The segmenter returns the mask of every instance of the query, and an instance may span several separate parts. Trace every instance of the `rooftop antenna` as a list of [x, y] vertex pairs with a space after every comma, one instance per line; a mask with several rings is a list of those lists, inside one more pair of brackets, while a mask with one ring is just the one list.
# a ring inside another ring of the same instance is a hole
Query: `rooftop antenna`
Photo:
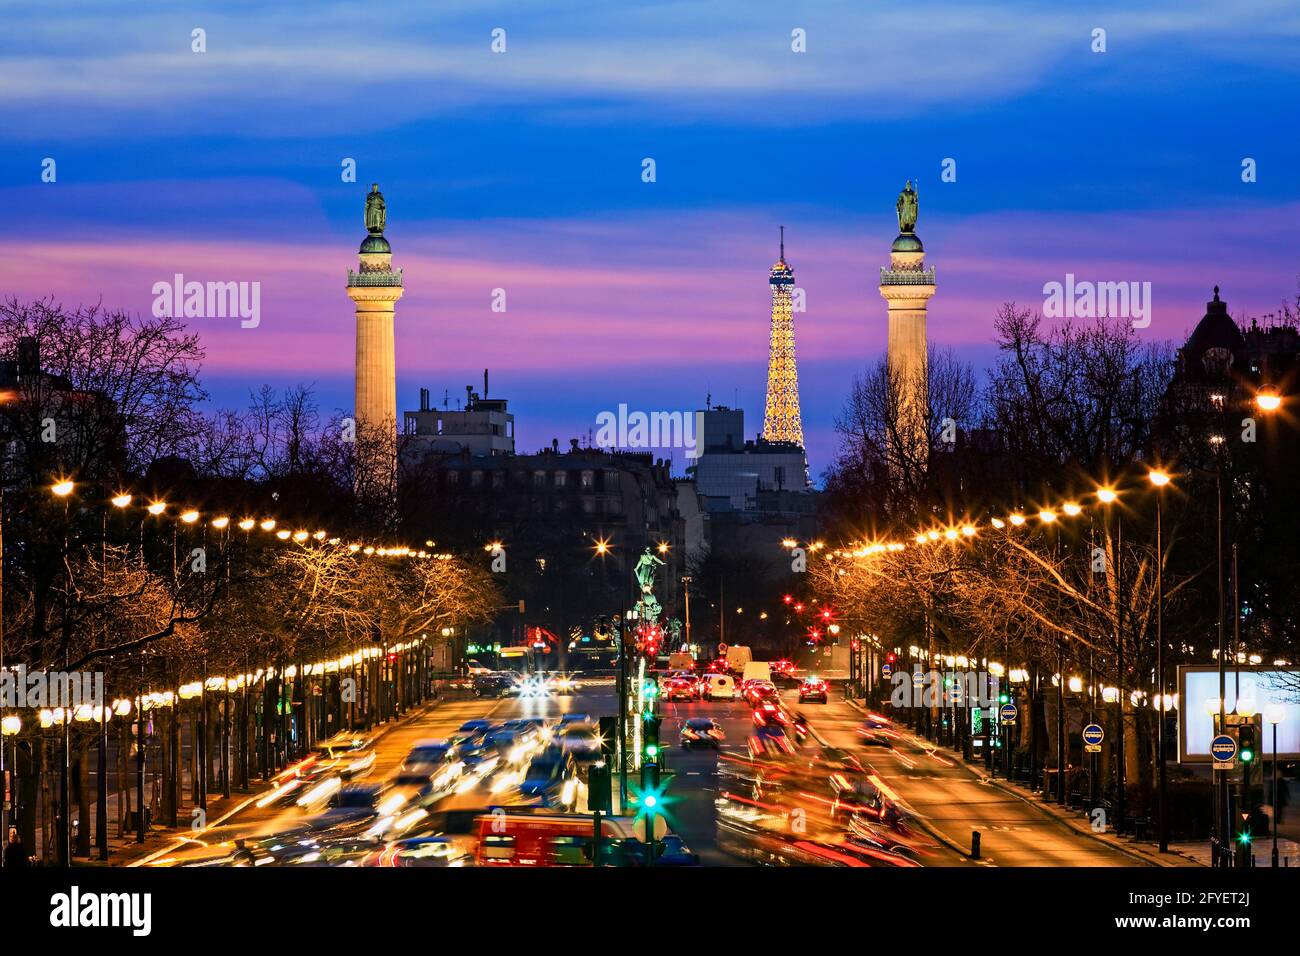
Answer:
[[449, 405], [449, 390], [445, 389], [444, 392], [444, 410], [448, 409]]
[[783, 224], [780, 228], [780, 261], [784, 261], [784, 227]]

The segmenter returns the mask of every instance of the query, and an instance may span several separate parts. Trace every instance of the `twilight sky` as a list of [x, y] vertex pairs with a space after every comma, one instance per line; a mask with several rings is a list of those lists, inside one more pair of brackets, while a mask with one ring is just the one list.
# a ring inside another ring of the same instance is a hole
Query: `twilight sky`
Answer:
[[[153, 283], [172, 279], [261, 282], [261, 326], [242, 330], [237, 319], [193, 319], [209, 352], [203, 376], [216, 404], [241, 405], [253, 387], [313, 383], [326, 410], [351, 406], [354, 323], [343, 284], [361, 238], [363, 193], [377, 180], [388, 200], [388, 236], [408, 289], [397, 310], [398, 409], [415, 407], [421, 385], [454, 402], [491, 367], [493, 396], [510, 398], [523, 451], [586, 434], [602, 409], [687, 410], [715, 401], [744, 407], [749, 434], [760, 428], [769, 318], [768, 278], [780, 223], [808, 311], [796, 316], [803, 413], [813, 475], [822, 473], [835, 449], [834, 421], [853, 376], [883, 353], [886, 311], [875, 285], [897, 227], [893, 202], [905, 178], [920, 179], [920, 234], [939, 281], [929, 314], [930, 340], [986, 365], [994, 313], [1004, 300], [1042, 307], [1044, 283], [1065, 278], [1152, 282], [1152, 338], [1182, 338], [1198, 320], [1216, 282], [1237, 317], [1267, 313], [1295, 294], [1300, 266], [1300, 133], [1296, 121], [1300, 9], [1290, 2], [1174, 0], [1137, 12], [1118, 2], [1056, 12], [1041, 2], [571, 2], [205, 3], [54, 1], [7, 7], [0, 43], [0, 294], [150, 310]], [[506, 289], [507, 312], [491, 312], [492, 289]], [[940, 181], [943, 159], [956, 159], [957, 182]], [[1242, 159], [1256, 160], [1258, 182], [1242, 182]], [[341, 162], [356, 159], [357, 182], [342, 182]], [[191, 52], [193, 29], [206, 30], [206, 53]], [[657, 182], [641, 182], [645, 157], [656, 160]], [[41, 182], [44, 159], [56, 160], [57, 182]], [[806, 53], [791, 52], [794, 29], [806, 30]], [[506, 52], [491, 52], [493, 29], [505, 30]], [[1106, 52], [1092, 53], [1094, 28], [1105, 29]]]

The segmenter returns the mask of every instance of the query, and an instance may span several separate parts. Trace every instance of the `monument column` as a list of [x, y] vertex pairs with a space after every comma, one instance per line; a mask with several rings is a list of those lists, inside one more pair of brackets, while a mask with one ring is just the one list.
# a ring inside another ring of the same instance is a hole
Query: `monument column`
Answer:
[[925, 269], [923, 244], [914, 232], [918, 209], [917, 193], [909, 179], [896, 204], [900, 233], [892, 244], [889, 268], [880, 269], [880, 293], [887, 303], [888, 317], [887, 362], [892, 388], [896, 390], [900, 432], [910, 442], [909, 457], [924, 463], [928, 448], [926, 421], [928, 398], [927, 340], [926, 325], [928, 301], [936, 292], [934, 268]]
[[359, 249], [360, 272], [349, 271], [347, 293], [354, 303], [356, 320], [355, 413], [358, 430], [373, 434], [376, 429], [386, 429], [395, 443], [397, 426], [396, 413], [394, 321], [395, 304], [404, 293], [402, 272], [391, 268], [391, 247], [383, 234], [386, 223], [386, 205], [376, 183], [366, 198], [365, 222], [368, 232]]

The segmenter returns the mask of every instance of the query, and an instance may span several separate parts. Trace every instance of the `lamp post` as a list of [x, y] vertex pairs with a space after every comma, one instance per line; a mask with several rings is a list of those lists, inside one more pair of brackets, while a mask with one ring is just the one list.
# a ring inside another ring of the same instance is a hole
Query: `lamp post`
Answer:
[[1285, 711], [1281, 705], [1273, 704], [1265, 708], [1265, 718], [1272, 726], [1272, 816], [1271, 825], [1272, 835], [1271, 864], [1273, 868], [1279, 867], [1278, 826], [1279, 807], [1278, 798], [1278, 769], [1277, 728], [1279, 723], [1284, 719]]
[[1157, 660], [1157, 684], [1158, 722], [1157, 726], [1158, 820], [1158, 838], [1159, 852], [1164, 853], [1168, 850], [1166, 730], [1166, 706], [1163, 629], [1163, 577], [1162, 512], [1163, 488], [1169, 484], [1170, 478], [1167, 472], [1156, 469], [1148, 473], [1149, 480], [1156, 489], [1156, 573], [1157, 577], [1156, 616]]
[[[1116, 681], [1116, 831], [1122, 832], [1126, 809], [1126, 768], [1124, 706], [1124, 643], [1122, 577], [1122, 519], [1117, 513], [1113, 563], [1116, 586], [1116, 644], [1117, 652]], [[1111, 505], [1118, 501], [1118, 494], [1113, 488], [1103, 487], [1097, 491], [1097, 498], [1102, 504]]]

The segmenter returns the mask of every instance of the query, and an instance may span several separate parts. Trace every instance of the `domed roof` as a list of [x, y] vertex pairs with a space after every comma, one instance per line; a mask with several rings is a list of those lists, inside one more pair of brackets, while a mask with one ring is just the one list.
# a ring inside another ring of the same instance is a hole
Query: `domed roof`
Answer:
[[1225, 349], [1235, 355], [1240, 354], [1245, 344], [1241, 331], [1235, 322], [1228, 315], [1226, 303], [1219, 299], [1219, 287], [1215, 286], [1213, 300], [1207, 303], [1207, 313], [1198, 324], [1184, 346], [1184, 351], [1189, 354], [1201, 355], [1213, 348]]
[[920, 239], [913, 233], [902, 233], [895, 239], [891, 248], [891, 252], [897, 253], [912, 252], [924, 252], [923, 246]]
[[383, 235], [372, 235], [367, 236], [360, 245], [359, 254], [391, 254], [391, 246]]

